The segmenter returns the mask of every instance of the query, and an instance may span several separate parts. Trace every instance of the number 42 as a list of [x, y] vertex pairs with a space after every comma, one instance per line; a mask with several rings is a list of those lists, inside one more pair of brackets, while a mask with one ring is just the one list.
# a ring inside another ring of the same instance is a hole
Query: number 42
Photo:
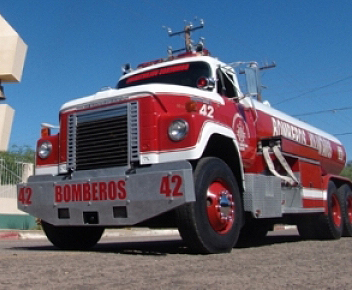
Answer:
[[214, 118], [214, 107], [210, 105], [204, 104], [203, 104], [199, 112], [199, 114], [204, 115], [202, 116], [206, 116], [210, 118]]
[[23, 186], [22, 188], [20, 188], [18, 196], [18, 201], [25, 205], [31, 205], [32, 203], [31, 196], [32, 198], [32, 189], [28, 187], [24, 188]]
[[183, 196], [183, 192], [180, 190], [182, 186], [182, 177], [178, 175], [175, 175], [171, 176], [166, 176], [162, 177], [161, 181], [160, 190], [160, 194], [162, 194], [166, 196], [167, 197], [178, 197]]

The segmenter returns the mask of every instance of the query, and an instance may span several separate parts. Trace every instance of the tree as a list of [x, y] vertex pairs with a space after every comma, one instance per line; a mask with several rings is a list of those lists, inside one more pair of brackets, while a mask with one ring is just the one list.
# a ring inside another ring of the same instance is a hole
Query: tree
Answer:
[[341, 175], [350, 179], [352, 179], [352, 160], [348, 161], [344, 169], [342, 170]]

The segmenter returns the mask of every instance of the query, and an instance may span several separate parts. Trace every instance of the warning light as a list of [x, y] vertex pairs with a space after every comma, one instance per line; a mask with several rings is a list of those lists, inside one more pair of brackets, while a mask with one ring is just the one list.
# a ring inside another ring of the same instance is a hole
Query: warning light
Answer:
[[187, 112], [196, 112], [197, 110], [197, 103], [194, 101], [190, 101], [186, 103], [185, 106]]
[[51, 131], [50, 128], [46, 127], [42, 127], [44, 128], [41, 128], [41, 138], [47, 137], [51, 135]]
[[208, 82], [206, 78], [202, 77], [198, 79], [197, 83], [197, 87], [200, 88], [205, 88], [208, 84]]
[[198, 88], [211, 91], [215, 86], [215, 82], [214, 79], [205, 77], [200, 77], [197, 81], [197, 86]]
[[41, 136], [42, 138], [45, 137], [51, 136], [51, 129], [59, 129], [59, 126], [52, 125], [47, 123], [42, 123], [41, 126], [42, 127], [41, 130]]

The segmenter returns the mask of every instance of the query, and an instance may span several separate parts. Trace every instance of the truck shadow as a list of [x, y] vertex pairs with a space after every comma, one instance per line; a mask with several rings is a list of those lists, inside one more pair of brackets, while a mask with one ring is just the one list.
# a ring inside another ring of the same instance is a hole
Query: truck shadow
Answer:
[[293, 235], [280, 235], [278, 236], [267, 236], [259, 240], [254, 240], [243, 242], [239, 242], [236, 246], [235, 248], [241, 249], [246, 248], [261, 247], [268, 246], [276, 244], [289, 243], [293, 243], [305, 241], [299, 236]]
[[[192, 255], [196, 254], [189, 249], [183, 241], [178, 238], [174, 240], [147, 241], [129, 242], [121, 242], [101, 243], [89, 251], [106, 253], [110, 253], [130, 255], [155, 255], [159, 256], [162, 255], [183, 254]], [[271, 235], [259, 240], [241, 243], [234, 248], [238, 249], [253, 248], [270, 246], [275, 244], [288, 243], [295, 243], [304, 241], [300, 236], [296, 235], [286, 235], [282, 234], [277, 236]]]

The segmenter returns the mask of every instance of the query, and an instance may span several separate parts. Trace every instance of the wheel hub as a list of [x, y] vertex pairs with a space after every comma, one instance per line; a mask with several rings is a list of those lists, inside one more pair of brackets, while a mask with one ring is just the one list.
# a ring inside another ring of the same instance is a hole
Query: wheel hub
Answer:
[[209, 187], [207, 193], [207, 212], [209, 221], [212, 227], [217, 233], [221, 234], [225, 234], [231, 229], [234, 222], [235, 212], [235, 206], [232, 195], [230, 191], [225, 183], [221, 181], [214, 181]]
[[332, 215], [333, 221], [336, 227], [340, 227], [342, 222], [342, 218], [340, 205], [337, 197], [336, 194], [333, 194], [332, 197]]
[[352, 198], [350, 195], [347, 199], [347, 215], [349, 223], [352, 224]]

